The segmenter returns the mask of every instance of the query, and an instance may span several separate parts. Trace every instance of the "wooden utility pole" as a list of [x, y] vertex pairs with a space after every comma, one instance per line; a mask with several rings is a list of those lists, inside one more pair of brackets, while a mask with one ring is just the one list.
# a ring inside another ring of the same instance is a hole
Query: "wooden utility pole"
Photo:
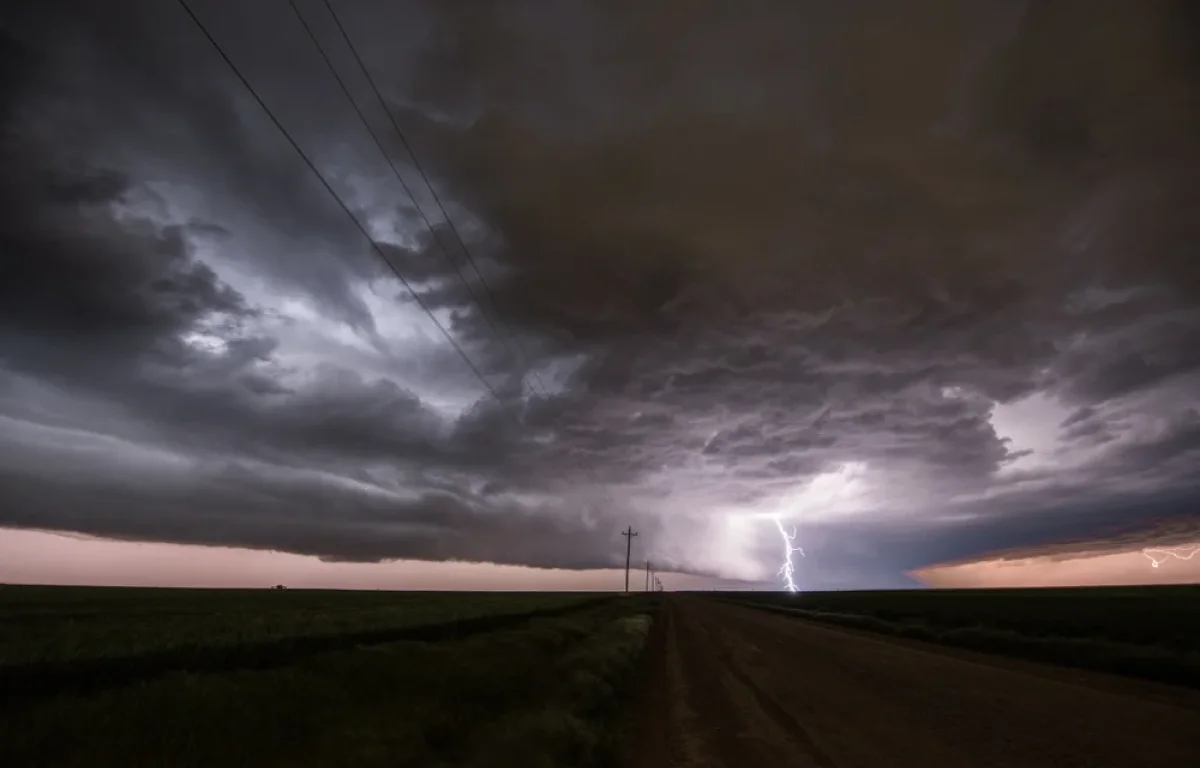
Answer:
[[632, 538], [638, 535], [638, 533], [632, 531], [631, 525], [626, 532], [622, 532], [622, 535], [627, 538], [627, 554], [625, 574], [625, 593], [629, 593], [629, 575]]
[[645, 576], [645, 591], [650, 591], [650, 577], [651, 571], [650, 566], [650, 562], [649, 560], [646, 561]]

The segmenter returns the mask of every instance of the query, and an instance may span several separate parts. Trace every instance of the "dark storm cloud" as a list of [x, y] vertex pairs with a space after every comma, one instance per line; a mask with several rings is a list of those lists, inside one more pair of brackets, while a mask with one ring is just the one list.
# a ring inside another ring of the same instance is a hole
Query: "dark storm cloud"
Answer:
[[[199, 179], [210, 178], [212, 161], [229, 164], [223, 183], [268, 221], [295, 223], [334, 244], [348, 223], [325, 202], [304, 198], [302, 170], [253, 155], [259, 138], [243, 129], [234, 97], [180, 66], [181, 51], [141, 38], [152, 20], [142, 13], [86, 18], [72, 33], [88, 30], [79, 51], [98, 60], [93, 76], [111, 88], [84, 97], [71, 89], [81, 72], [56, 60], [68, 46], [50, 36], [52, 56], [30, 57], [22, 45], [4, 50], [67, 82], [26, 94], [4, 140], [6, 209], [0, 227], [0, 367], [6, 386], [0, 412], [9, 417], [3, 448], [7, 472], [0, 500], [0, 524], [67, 529], [118, 536], [288, 549], [334, 558], [377, 559], [402, 556], [540, 562], [592, 557], [577, 544], [555, 553], [578, 525], [530, 513], [515, 502], [489, 510], [485, 498], [453, 500], [481, 479], [463, 474], [464, 468], [494, 469], [496, 460], [463, 438], [473, 418], [449, 425], [411, 391], [326, 364], [297, 379], [276, 354], [277, 341], [249, 329], [262, 313], [196, 256], [205, 239], [230, 234], [217, 223], [164, 224], [136, 204], [154, 196], [135, 172], [96, 165], [100, 159], [126, 162], [120, 151], [88, 153], [88, 146], [60, 146], [38, 130], [46, 102], [64, 97], [94, 128], [110, 119], [95, 101], [119, 112], [122, 100], [140, 124], [187, 118], [183, 141], [144, 147], [151, 161], [192, 168]], [[316, 297], [341, 308], [344, 319], [360, 327], [374, 322], [356, 297], [338, 294], [349, 284], [345, 264], [309, 264], [291, 254], [287, 271], [308, 272]], [[229, 455], [246, 457], [252, 469], [232, 473], [199, 469], [180, 479], [151, 459], [160, 452], [206, 460]], [[95, 457], [71, 455], [73, 443], [107, 435], [116, 451], [139, 447], [133, 464], [112, 466]], [[413, 533], [400, 524], [389, 535], [340, 531], [356, 525], [353, 509], [378, 526], [443, 512], [444, 520]], [[533, 526], [539, 519], [563, 530], [562, 536], [533, 539], [542, 547], [514, 549], [497, 530]], [[65, 455], [40, 454], [36, 434], [81, 426], [85, 429], [59, 448]], [[362, 487], [312, 479], [314, 463], [337, 477], [357, 476]], [[399, 485], [426, 492], [413, 501], [382, 500]], [[200, 348], [188, 338], [198, 333], [221, 339], [220, 348]], [[17, 25], [17, 34], [36, 39], [37, 20]], [[127, 124], [117, 138], [135, 145], [137, 124]], [[135, 41], [127, 50], [114, 34], [119, 29]], [[446, 368], [441, 353], [425, 356], [425, 362]], [[459, 486], [436, 495], [451, 479]]]
[[[1067, 440], [1090, 441], [1094, 443], [1103, 443], [1115, 439], [1111, 426], [1104, 418], [1088, 418], [1074, 421], [1068, 426], [1065, 422], [1061, 431], [1062, 437]], [[1088, 409], [1081, 409], [1072, 415], [1072, 419], [1081, 412]]]
[[147, 221], [118, 221], [105, 206], [119, 202], [130, 186], [127, 177], [107, 169], [81, 169], [68, 173], [21, 174], [10, 159], [9, 169], [19, 191], [5, 213], [0, 244], [6, 255], [0, 266], [0, 313], [6, 334], [15, 333], [47, 348], [30, 354], [53, 356], [63, 351], [46, 342], [75, 342], [75, 355], [94, 345], [102, 357], [113, 353], [105, 345], [124, 347], [147, 345], [189, 329], [210, 313], [235, 316], [249, 312], [239, 295], [218, 281], [211, 269], [190, 259], [187, 227], [157, 226]]
[[[1195, 460], [1200, 354], [1200, 221], [1193, 213], [1200, 174], [1197, 20], [1188, 3], [757, 2], [735, 15], [718, 1], [335, 3], [488, 279], [484, 289], [448, 231], [413, 233], [412, 211], [397, 194], [359, 193], [354, 208], [406, 233], [384, 251], [463, 336], [507, 402], [479, 402], [447, 420], [428, 399], [372, 370], [320, 364], [299, 370], [253, 322], [270, 310], [224, 284], [200, 254], [214, 248], [275, 284], [303, 292], [368, 337], [379, 323], [353, 287], [380, 274], [353, 229], [183, 17], [163, 4], [84, 5], [68, 24], [33, 14], [13, 39], [41, 41], [37, 86], [16, 101], [23, 108], [72, 110], [91, 130], [74, 145], [57, 122], [4, 193], [20, 201], [6, 216], [0, 337], [13, 375], [45, 376], [123, 410], [96, 430], [190, 457], [232, 454], [250, 470], [193, 470], [187, 482], [117, 486], [95, 472], [81, 486], [118, 500], [89, 516], [66, 487], [34, 503], [36, 483], [10, 461], [8, 472], [23, 498], [1, 522], [123, 536], [282, 548], [340, 558], [455, 557], [580, 566], [609, 563], [611, 507], [589, 520], [569, 494], [594, 495], [598, 481], [630, 493], [629, 514], [686, 548], [694, 522], [739, 507], [770, 514], [810, 480], [853, 463], [874, 474], [873, 514], [813, 521], [809, 530], [831, 583], [853, 584], [854, 563], [877, 584], [928, 562], [1097, 532], [1097, 520], [1136, 525], [1183, 491]], [[342, 191], [394, 183], [286, 7], [209, 2], [196, 7]], [[1081, 468], [999, 433], [994, 408], [1037, 393], [1054, 400], [1059, 450], [1098, 450]], [[163, 179], [202, 188], [211, 203], [184, 224], [116, 211]], [[465, 376], [452, 355], [414, 356], [427, 384]], [[516, 373], [533, 369], [552, 384], [550, 395], [516, 399]], [[220, 322], [225, 346], [205, 351], [185, 338]], [[770, 564], [779, 540], [769, 523], [749, 548]], [[301, 4], [324, 41], [337, 39], [319, 4]], [[496, 326], [490, 295], [518, 341]]]
[[[47, 375], [137, 407], [139, 417], [183, 430], [189, 440], [217, 447], [225, 440], [254, 447], [300, 446], [303, 451], [360, 458], [386, 456], [398, 459], [440, 451], [446, 460], [456, 447], [435, 445], [443, 424], [416, 396], [387, 380], [365, 381], [357, 373], [328, 366], [317, 370], [295, 391], [270, 375], [278, 372], [272, 339], [250, 336], [230, 339], [219, 353], [196, 349], [180, 341], [186, 332], [207, 329], [211, 323], [230, 325], [255, 314], [241, 295], [219, 281], [212, 270], [192, 257], [191, 227], [157, 226], [146, 220], [118, 220], [111, 209], [129, 190], [129, 180], [113, 171], [81, 168], [25, 179], [24, 195], [5, 223], [2, 246], [8, 256], [0, 266], [0, 313], [6, 341], [3, 359], [8, 364]], [[480, 417], [468, 415], [456, 429], [467, 435]], [[511, 413], [496, 413], [492, 420], [511, 421]]]
[[[286, 381], [273, 339], [237, 333], [259, 313], [194, 256], [196, 240], [216, 225], [163, 225], [117, 212], [135, 186], [124, 173], [74, 164], [64, 168], [43, 162], [30, 169], [10, 154], [22, 194], [14, 197], [0, 232], [5, 259], [0, 265], [0, 361], [6, 386], [0, 417], [6, 417], [0, 523], [132, 538], [283, 549], [334, 559], [460, 559], [570, 567], [612, 565], [609, 546], [597, 544], [596, 522], [558, 515], [549, 501], [537, 507], [469, 491], [503, 469], [501, 456], [520, 446], [502, 406], [480, 406], [452, 425], [399, 385], [331, 366], [318, 367], [296, 383]], [[186, 335], [216, 328], [226, 340], [221, 350], [207, 350], [185, 343]], [[65, 408], [72, 394], [101, 401], [100, 416]], [[63, 429], [59, 453], [45, 451], [44, 436]], [[101, 459], [95, 453], [133, 456], [127, 463]], [[69, 432], [80, 421], [99, 431]], [[70, 395], [42, 392], [50, 382]], [[199, 462], [184, 473], [174, 461]], [[509, 488], [523, 479], [517, 474], [504, 479]], [[36, 380], [16, 381], [13, 369]], [[397, 499], [396, 485], [411, 490]], [[242, 463], [223, 460], [232, 452]]]
[[[333, 560], [371, 562], [396, 558], [479, 561], [570, 568], [592, 568], [618, 566], [618, 555], [610, 544], [618, 529], [609, 522], [565, 517], [557, 511], [483, 498], [462, 492], [432, 491], [409, 498], [400, 498], [329, 475], [218, 462], [183, 473], [168, 461], [157, 467], [158, 476], [148, 482], [118, 471], [119, 464], [59, 468], [53, 472], [22, 465], [27, 458], [0, 457], [0, 478], [4, 486], [3, 525], [66, 530], [109, 537], [290, 551]], [[653, 533], [654, 522], [633, 520], [644, 532]]]
[[1168, 380], [1196, 372], [1200, 365], [1194, 350], [1200, 349], [1200, 312], [1190, 310], [1157, 315], [1109, 334], [1099, 335], [1064, 354], [1059, 367], [1072, 395], [1083, 401], [1106, 401], [1141, 391]]
[[[376, 276], [380, 270], [358, 232], [176, 4], [141, 1], [117, 5], [69, 2], [24, 5], [11, 19], [12, 35], [39, 51], [32, 69], [39, 74], [41, 88], [28, 99], [35, 118], [29, 128], [60, 155], [73, 152], [99, 164], [117, 163], [133, 166], [142, 180], [168, 181], [202, 188], [214, 198], [237, 202], [218, 213], [244, 226], [257, 245], [239, 255], [279, 283], [301, 289], [368, 332], [373, 318], [349, 286], [356, 276]], [[259, 35], [278, 16], [265, 7], [226, 3], [200, 4], [196, 7], [222, 34], [236, 59], [252, 73], [264, 98], [294, 126], [297, 140], [322, 164], [334, 163], [345, 146], [367, 148], [356, 133], [350, 143], [329, 138], [360, 128], [315, 54], [296, 35], [276, 34], [272, 47], [243, 36], [248, 29]], [[310, 110], [312, 93], [338, 109]], [[302, 81], [311, 94], [301, 102], [294, 86]], [[378, 158], [370, 156], [366, 167], [378, 169]]]
[[157, 226], [147, 220], [119, 220], [110, 208], [129, 192], [129, 180], [112, 171], [82, 168], [25, 179], [18, 207], [9, 211], [0, 245], [8, 256], [0, 266], [0, 320], [3, 324], [3, 363], [121, 403], [132, 409], [128, 421], [145, 421], [179, 433], [171, 439], [215, 450], [230, 444], [276, 456], [282, 451], [347, 460], [386, 456], [396, 460], [441, 457], [447, 462], [466, 450], [438, 437], [445, 425], [416, 396], [385, 380], [365, 381], [356, 373], [331, 367], [319, 368], [295, 390], [275, 377], [280, 373], [272, 339], [252, 336], [232, 337], [220, 352], [200, 350], [182, 342], [186, 333], [218, 326], [227, 331], [256, 313], [239, 294], [219, 281], [211, 269], [193, 258], [191, 227]]
[[[1195, 183], [1200, 177], [1194, 15], [1176, 3], [1034, 3], [997, 36], [987, 14], [956, 3], [880, 4], [762, 4], [731, 20], [714, 5], [661, 2], [648, 7], [565, 4], [552, 16], [525, 14], [526, 6], [429, 4], [438, 14], [419, 68], [395, 77], [430, 84], [397, 98], [468, 118], [466, 122], [429, 121], [430, 109], [405, 109], [405, 119], [451, 190], [483, 217], [497, 236], [476, 245], [509, 268], [495, 288], [514, 323], [602, 360], [579, 377], [610, 439], [650, 404], [676, 427], [661, 447], [631, 430], [613, 442], [647, 469], [703, 454], [705, 475], [726, 488], [736, 476], [791, 485], [840, 460], [892, 461], [982, 482], [1014, 457], [990, 424], [990, 400], [1010, 401], [1042, 389], [1082, 408], [1189, 382], [1199, 360], [1198, 273]], [[1181, 439], [1168, 437], [1110, 459], [1108, 471], [1137, 477], [1153, 452], [1193, 461]], [[954, 131], [939, 127], [954, 113]]]
[[898, 568], [912, 570], [932, 562], [947, 564], [978, 559], [981, 553], [1009, 560], [1048, 556], [1068, 558], [1154, 547], [1172, 547], [1193, 544], [1200, 539], [1200, 489], [1193, 488], [1185, 494], [1165, 494], [1150, 501], [1143, 497], [1109, 499], [1103, 506], [1086, 510], [1065, 509], [1068, 514], [1021, 520], [1024, 526], [992, 520], [956, 531], [954, 536], [939, 536], [923, 544], [912, 538], [909, 532], [898, 532], [895, 536]]
[[[584, 45], [563, 46], [531, 18], [500, 4], [455, 11], [431, 53], [427, 78], [444, 86], [438, 106], [482, 113], [469, 130], [449, 133], [445, 122], [425, 124], [429, 152], [445, 147], [441, 168], [492, 222], [507, 244], [513, 311], [582, 336], [620, 332], [624, 322], [640, 334], [653, 322], [696, 322], [716, 308], [715, 325], [734, 312], [828, 306], [832, 297], [898, 297], [929, 309], [929, 325], [974, 325], [1008, 309], [1045, 310], [1046, 295], [1140, 264], [1158, 278], [1164, 268], [1192, 271], [1193, 216], [1179, 216], [1189, 199], [1180, 187], [1194, 170], [1194, 106], [1183, 98], [1195, 84], [1195, 69], [1179, 65], [1184, 49], [1167, 4], [1037, 4], [1022, 20], [1014, 37], [986, 58], [970, 91], [973, 131], [950, 140], [929, 131], [930, 121], [958, 97], [951, 87], [965, 46], [980, 35], [980, 20], [952, 4], [921, 3], [899, 15], [878, 2], [853, 4], [836, 12], [807, 4], [763, 5], [729, 30], [711, 3], [674, 15], [682, 6], [660, 2], [653, 11], [579, 9], [578, 17], [597, 22]], [[777, 98], [735, 106], [713, 101], [712, 68], [726, 69]], [[1111, 262], [1088, 268], [1057, 238], [1094, 231], [1112, 234], [1095, 245]], [[640, 82], [641, 88], [592, 90], [580, 86], [579, 70]], [[831, 145], [811, 148], [802, 139], [823, 121], [838, 125]], [[1116, 247], [1153, 227], [1159, 242], [1133, 250]], [[599, 107], [609, 108], [610, 123], [592, 122]], [[621, 58], [602, 58], [595, 49], [621, 51]], [[1063, 232], [1075, 218], [1083, 233]], [[1129, 66], [1114, 50], [1138, 59]], [[816, 72], [825, 82], [805, 87]]]
[[1200, 410], [1190, 408], [1174, 415], [1171, 420], [1148, 439], [1131, 444], [1121, 451], [1120, 458], [1135, 468], [1152, 468], [1162, 471], [1173, 471], [1186, 476], [1193, 474], [1200, 456]]

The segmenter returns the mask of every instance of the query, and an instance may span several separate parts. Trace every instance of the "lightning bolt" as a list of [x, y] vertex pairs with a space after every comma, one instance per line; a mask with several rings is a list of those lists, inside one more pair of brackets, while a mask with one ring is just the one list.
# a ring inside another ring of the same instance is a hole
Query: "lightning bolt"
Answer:
[[1189, 547], [1177, 547], [1175, 548], [1151, 548], [1143, 549], [1141, 553], [1151, 561], [1152, 567], [1157, 568], [1171, 557], [1181, 560], [1191, 560], [1193, 556], [1200, 552], [1200, 547], [1193, 547], [1186, 555], [1179, 553]]
[[798, 591], [794, 578], [794, 567], [792, 559], [793, 552], [804, 556], [803, 548], [792, 546], [797, 534], [794, 525], [789, 535], [780, 519], [776, 518], [775, 523], [784, 543], [784, 560], [777, 574], [782, 577], [786, 590], [794, 593]]

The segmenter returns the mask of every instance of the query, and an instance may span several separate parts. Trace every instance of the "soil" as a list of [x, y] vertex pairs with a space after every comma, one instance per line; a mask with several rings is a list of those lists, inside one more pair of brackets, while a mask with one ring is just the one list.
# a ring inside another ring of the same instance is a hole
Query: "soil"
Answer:
[[807, 767], [954, 768], [961, 766], [1011, 768], [1177, 765], [1200, 764], [1200, 697], [1182, 690], [1169, 697], [1161, 687], [1093, 673], [1077, 677], [996, 656], [956, 652], [808, 623], [789, 617], [695, 596], [670, 597], [650, 641], [638, 728], [627, 763], [634, 768], [698, 767], [777, 768]]

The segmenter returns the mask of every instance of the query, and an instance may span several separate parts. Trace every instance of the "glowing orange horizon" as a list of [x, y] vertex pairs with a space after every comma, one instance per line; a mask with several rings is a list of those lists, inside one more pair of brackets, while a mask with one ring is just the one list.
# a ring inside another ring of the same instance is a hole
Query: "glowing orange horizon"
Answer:
[[[1200, 583], [1200, 556], [1186, 557], [1187, 553], [1200, 551], [1200, 541], [1187, 544], [1149, 545], [1104, 552], [1081, 552], [1076, 555], [1053, 554], [1022, 557], [993, 557], [967, 562], [928, 566], [908, 574], [927, 586], [937, 588], [1042, 587], [1063, 586], [1108, 586]], [[1171, 552], [1181, 552], [1184, 556], [1173, 556]]]
[[[282, 584], [295, 588], [479, 591], [618, 591], [623, 587], [624, 569], [565, 570], [485, 563], [401, 560], [372, 563], [322, 561], [315, 557], [277, 551], [116, 540], [36, 530], [0, 528], [0, 583], [58, 585], [228, 588], [254, 588]], [[707, 589], [719, 584], [722, 580], [696, 575], [661, 572], [667, 589]]]

